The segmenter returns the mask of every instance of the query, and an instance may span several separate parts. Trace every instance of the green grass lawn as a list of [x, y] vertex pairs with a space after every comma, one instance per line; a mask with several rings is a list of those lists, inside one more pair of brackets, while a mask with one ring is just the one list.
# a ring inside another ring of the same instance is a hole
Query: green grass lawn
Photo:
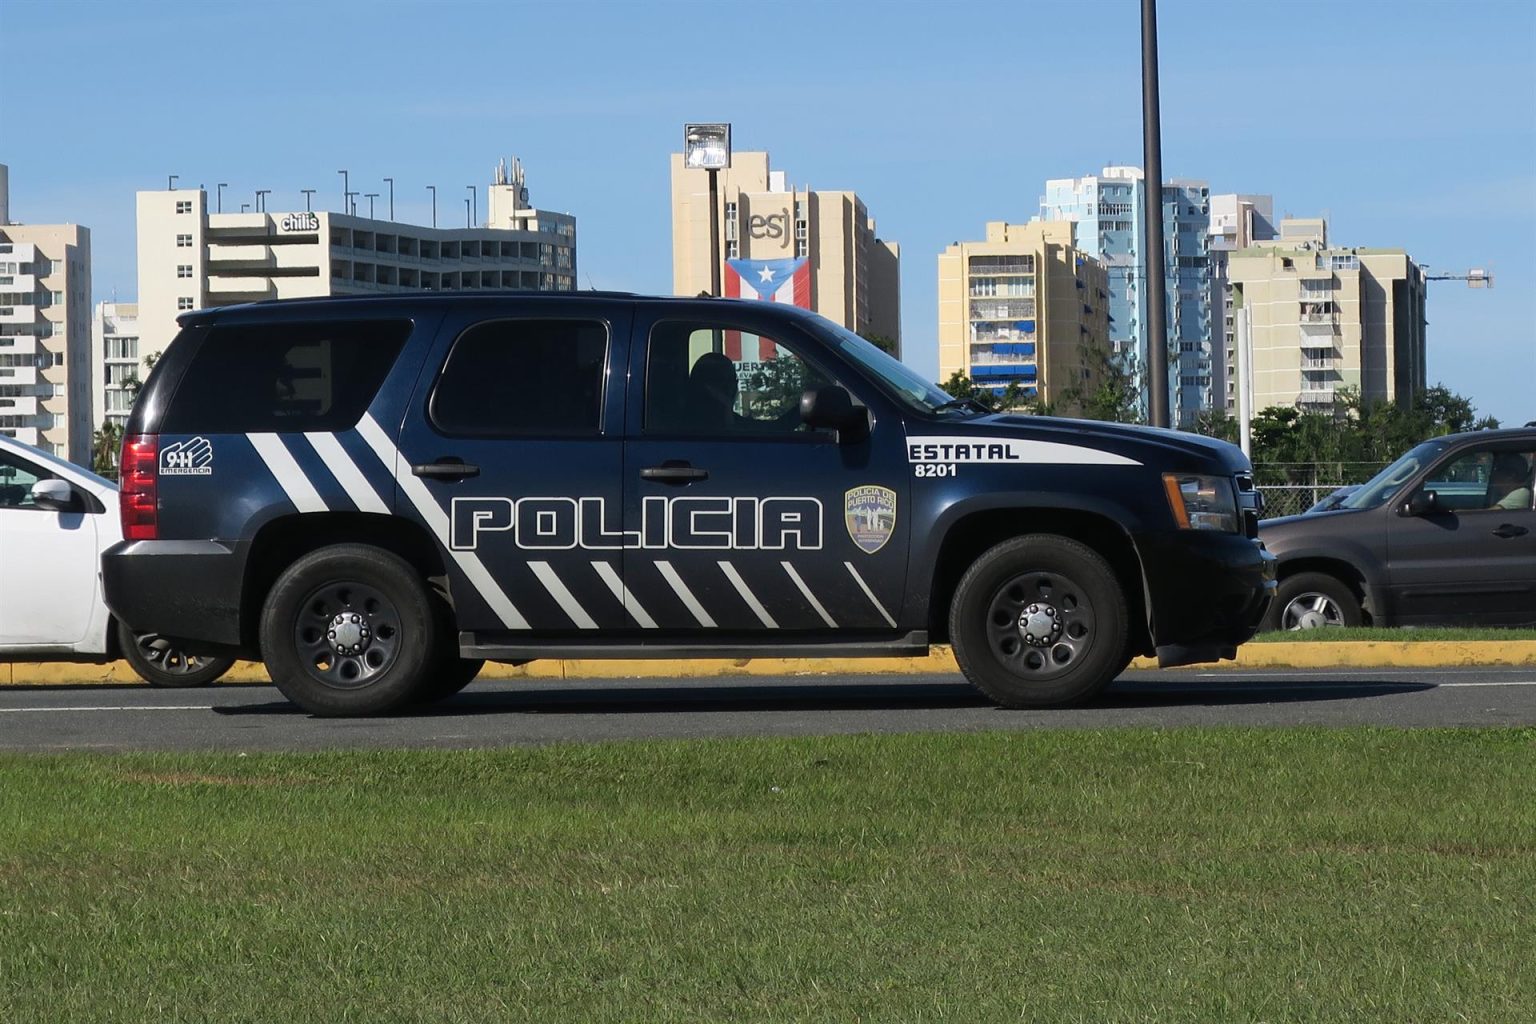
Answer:
[[1386, 641], [1400, 642], [1459, 641], [1490, 641], [1503, 642], [1536, 640], [1536, 630], [1525, 629], [1477, 628], [1378, 628], [1368, 627], [1346, 628], [1335, 627], [1292, 631], [1278, 631], [1258, 634], [1250, 642], [1264, 643], [1287, 642]]
[[1536, 731], [1122, 730], [566, 746], [486, 752], [0, 757], [0, 1022], [680, 1021], [1056, 1022], [1529, 1021], [1536, 1009]]

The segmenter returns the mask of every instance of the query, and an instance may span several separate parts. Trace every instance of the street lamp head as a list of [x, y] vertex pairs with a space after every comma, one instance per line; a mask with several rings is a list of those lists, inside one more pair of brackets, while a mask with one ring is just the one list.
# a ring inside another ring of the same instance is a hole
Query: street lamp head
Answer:
[[684, 151], [684, 167], [709, 170], [729, 169], [731, 145], [730, 139], [731, 125], [727, 123], [685, 124]]

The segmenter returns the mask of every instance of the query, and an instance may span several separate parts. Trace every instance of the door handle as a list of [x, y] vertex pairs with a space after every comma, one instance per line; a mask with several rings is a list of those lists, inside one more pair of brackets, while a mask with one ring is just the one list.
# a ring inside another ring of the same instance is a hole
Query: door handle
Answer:
[[1511, 538], [1526, 535], [1528, 532], [1528, 528], [1506, 523], [1499, 526], [1492, 531], [1494, 535], [1501, 538]]
[[412, 474], [417, 477], [446, 480], [454, 480], [478, 476], [481, 468], [454, 458], [442, 458], [435, 462], [423, 464], [415, 464], [411, 466]]
[[669, 484], [683, 484], [708, 479], [708, 470], [692, 467], [685, 462], [669, 461], [660, 466], [643, 468], [640, 474], [642, 479]]

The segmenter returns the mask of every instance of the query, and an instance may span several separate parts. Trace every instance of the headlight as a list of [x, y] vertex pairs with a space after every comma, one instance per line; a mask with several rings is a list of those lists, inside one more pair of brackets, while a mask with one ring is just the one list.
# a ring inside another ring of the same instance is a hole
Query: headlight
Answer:
[[1224, 477], [1176, 474], [1164, 474], [1163, 479], [1167, 498], [1175, 520], [1182, 529], [1211, 530], [1238, 533], [1239, 525], [1235, 496], [1230, 480]]

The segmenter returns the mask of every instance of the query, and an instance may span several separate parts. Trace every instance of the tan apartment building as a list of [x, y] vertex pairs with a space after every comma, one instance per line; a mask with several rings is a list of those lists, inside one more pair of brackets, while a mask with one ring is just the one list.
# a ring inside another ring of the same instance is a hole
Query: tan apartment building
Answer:
[[1328, 243], [1326, 222], [1321, 219], [1282, 219], [1278, 239], [1232, 252], [1228, 258], [1228, 314], [1234, 322], [1226, 351], [1227, 387], [1248, 416], [1271, 406], [1290, 406], [1305, 411], [1330, 411], [1343, 388], [1357, 389], [1365, 401], [1393, 400], [1408, 405], [1425, 386], [1425, 279], [1423, 270], [1401, 249], [1331, 247]]
[[530, 208], [521, 168], [514, 160], [510, 171], [502, 164], [487, 189], [488, 218], [479, 226], [455, 228], [423, 226], [329, 211], [210, 213], [205, 189], [141, 191], [137, 194], [138, 328], [140, 358], [161, 352], [176, 334], [176, 316], [189, 310], [271, 299], [409, 291], [574, 290], [577, 282], [575, 217]]
[[78, 225], [9, 224], [8, 171], [0, 164], [0, 432], [81, 465], [91, 464], [91, 255], [89, 230]]
[[[794, 301], [859, 334], [885, 336], [901, 342], [899, 245], [875, 236], [875, 222], [856, 192], [801, 189], [788, 184], [785, 172], [770, 169], [767, 152], [733, 152], [730, 167], [718, 172], [717, 247], [722, 263], [723, 294], [733, 294], [730, 261], [809, 261], [808, 294], [797, 288]], [[685, 167], [682, 153], [671, 155], [672, 221], [674, 294], [682, 295], [707, 294], [712, 286], [708, 171]], [[749, 287], [738, 290], [741, 297], [757, 297]]]
[[1025, 224], [987, 222], [984, 241], [955, 242], [938, 257], [939, 374], [941, 382], [960, 370], [979, 385], [997, 391], [1018, 382], [1027, 398], [1055, 405], [1059, 413], [1079, 411], [1066, 403], [1065, 392], [1074, 385], [1093, 386], [1091, 351], [1109, 352], [1108, 276], [1105, 265], [1077, 249], [1074, 221], [1036, 221]]

